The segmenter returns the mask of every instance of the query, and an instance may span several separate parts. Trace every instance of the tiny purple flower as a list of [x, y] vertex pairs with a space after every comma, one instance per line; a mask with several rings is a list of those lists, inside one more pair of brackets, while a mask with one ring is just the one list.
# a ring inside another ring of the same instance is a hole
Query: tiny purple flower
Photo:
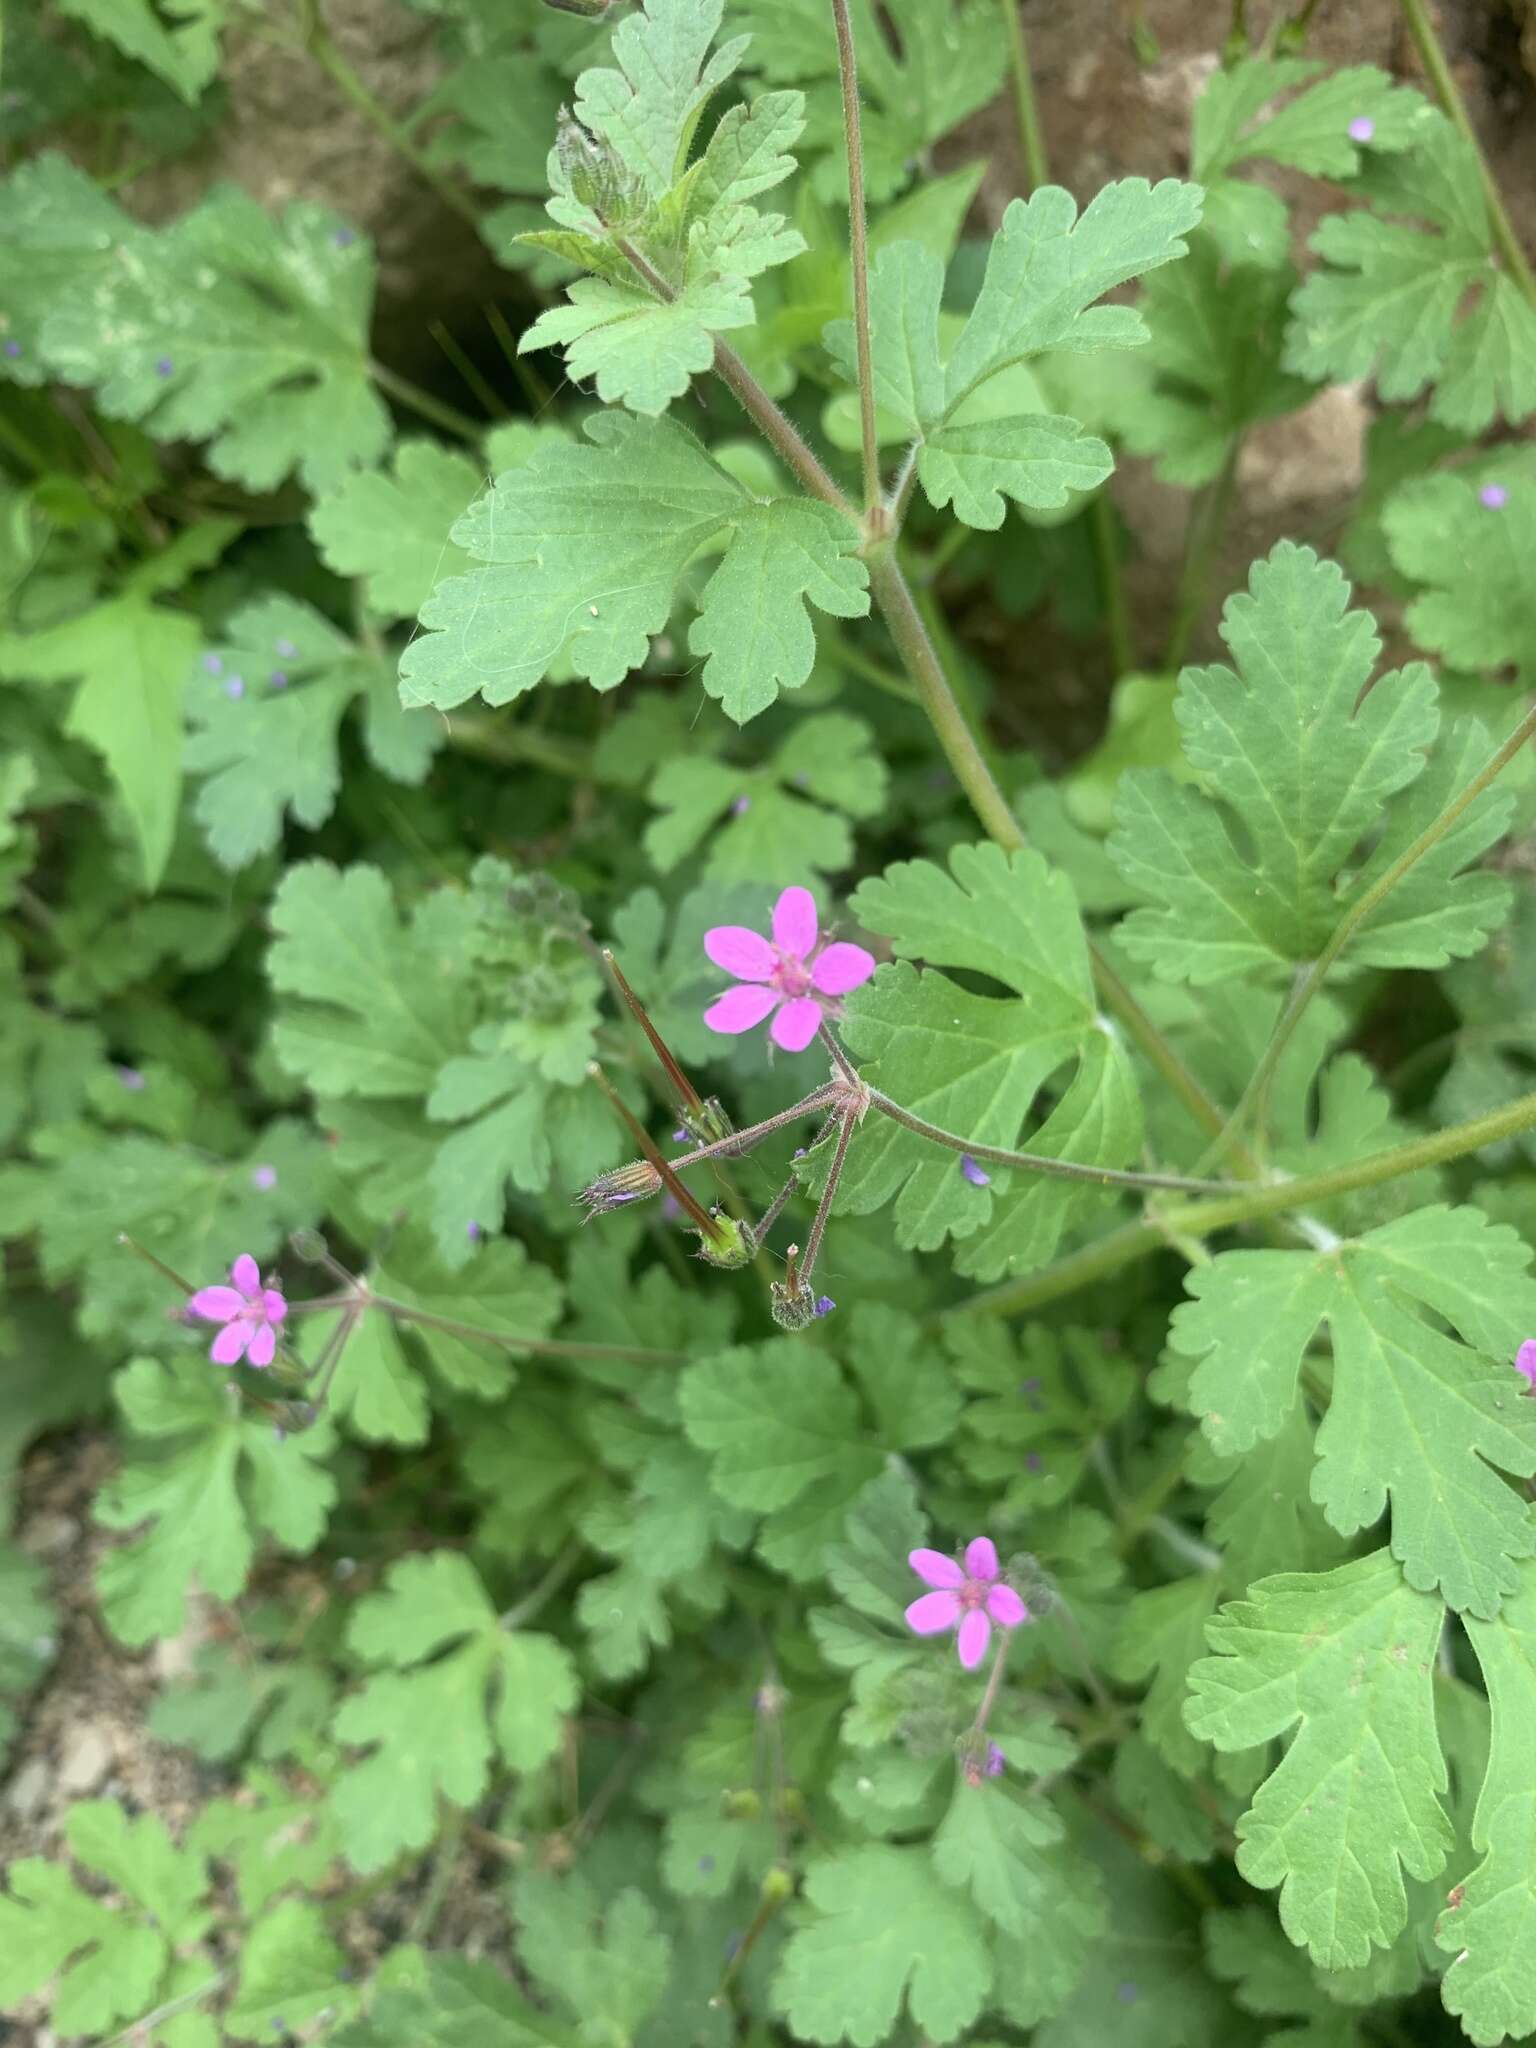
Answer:
[[991, 1779], [1002, 1775], [1006, 1766], [1005, 1755], [997, 1743], [989, 1742], [984, 1767], [986, 1775]]
[[225, 694], [232, 700], [239, 700], [245, 695], [245, 684], [243, 678], [237, 674], [229, 677], [224, 685]]
[[1366, 116], [1359, 116], [1349, 121], [1348, 134], [1351, 140], [1360, 144], [1370, 143], [1375, 133], [1375, 124], [1373, 118]]
[[746, 814], [751, 808], [751, 798], [745, 794], [740, 794], [732, 802], [730, 807], [733, 815], [739, 817]]
[[217, 653], [209, 652], [202, 657], [202, 667], [207, 674], [215, 677], [223, 672], [224, 664], [223, 660]]
[[1016, 1591], [1000, 1581], [1000, 1567], [995, 1547], [989, 1537], [975, 1537], [966, 1547], [963, 1565], [954, 1558], [931, 1549], [916, 1549], [909, 1553], [909, 1565], [926, 1584], [936, 1589], [919, 1597], [905, 1609], [906, 1624], [921, 1636], [958, 1630], [958, 1657], [964, 1669], [975, 1669], [985, 1657], [993, 1623], [1009, 1630], [1030, 1620], [1029, 1610]]
[[1536, 1394], [1536, 1339], [1525, 1339], [1518, 1349], [1514, 1363], [1514, 1369], [1526, 1380], [1528, 1389], [1532, 1394]]
[[157, 375], [162, 378], [168, 378], [173, 374], [175, 365], [173, 359], [168, 356], [160, 356], [154, 366]]
[[280, 659], [290, 660], [296, 657], [298, 653], [298, 647], [292, 640], [285, 637], [280, 637], [275, 641], [274, 650]]
[[277, 1169], [270, 1164], [263, 1163], [256, 1166], [251, 1173], [251, 1183], [258, 1191], [268, 1192], [276, 1187], [278, 1179]]
[[197, 1290], [187, 1304], [189, 1315], [222, 1325], [210, 1348], [211, 1361], [229, 1367], [245, 1359], [253, 1368], [269, 1367], [276, 1352], [277, 1332], [289, 1309], [280, 1291], [263, 1287], [256, 1259], [247, 1253], [239, 1255], [231, 1269], [232, 1286], [217, 1285]]
[[835, 1301], [829, 1296], [823, 1295], [818, 1297], [815, 1303], [813, 1312], [815, 1316], [821, 1317], [833, 1312], [836, 1307]]
[[479, 1243], [482, 1234], [481, 1227], [476, 1220], [470, 1220], [466, 1225], [466, 1238], [471, 1245]]
[[981, 1188], [990, 1185], [991, 1176], [985, 1171], [969, 1153], [960, 1155], [959, 1169], [963, 1177], [972, 1185]]
[[142, 1091], [146, 1085], [146, 1077], [139, 1069], [124, 1065], [117, 1068], [117, 1077], [121, 1086], [127, 1091], [136, 1093]]
[[288, 672], [281, 670], [272, 670], [268, 678], [270, 689], [280, 691], [287, 688], [289, 681]]
[[1026, 1469], [1032, 1473], [1037, 1474], [1043, 1470], [1043, 1459], [1040, 1453], [1036, 1451], [1031, 1451], [1026, 1454], [1025, 1461]]
[[1138, 1985], [1133, 1980], [1123, 1980], [1116, 1986], [1116, 1998], [1120, 2003], [1129, 2005], [1137, 2002], [1140, 1995]]
[[23, 352], [22, 343], [12, 338], [4, 342], [4, 352], [7, 357], [13, 359], [20, 357]]
[[1497, 482], [1485, 484], [1479, 491], [1479, 500], [1483, 507], [1490, 510], [1502, 510], [1508, 502], [1508, 488]]
[[864, 948], [845, 942], [821, 944], [816, 904], [809, 890], [795, 885], [782, 891], [772, 912], [772, 941], [743, 926], [712, 927], [703, 936], [708, 959], [745, 985], [727, 991], [705, 1012], [704, 1023], [725, 1036], [742, 1034], [771, 1016], [770, 1038], [782, 1051], [803, 1052], [814, 1039], [825, 1014], [838, 1014], [837, 998], [864, 984], [875, 972], [876, 960]]
[[356, 240], [355, 232], [346, 227], [340, 227], [334, 231], [331, 238], [334, 246], [341, 250], [351, 246]]

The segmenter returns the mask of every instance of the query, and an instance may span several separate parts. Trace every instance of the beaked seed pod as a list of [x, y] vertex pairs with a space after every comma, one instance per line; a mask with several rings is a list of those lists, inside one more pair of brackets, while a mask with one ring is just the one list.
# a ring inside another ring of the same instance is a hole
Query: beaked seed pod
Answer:
[[615, 0], [545, 0], [545, 4], [557, 10], [573, 14], [583, 18], [595, 20], [600, 19], [610, 10]]
[[577, 1200], [587, 1208], [588, 1217], [608, 1212], [654, 1196], [662, 1185], [661, 1174], [653, 1164], [642, 1159], [599, 1176], [579, 1193]]

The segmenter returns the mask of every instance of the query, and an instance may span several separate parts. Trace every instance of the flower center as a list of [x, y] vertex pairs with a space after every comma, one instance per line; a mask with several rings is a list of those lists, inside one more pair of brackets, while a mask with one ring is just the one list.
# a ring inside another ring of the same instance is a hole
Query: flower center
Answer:
[[786, 998], [797, 999], [806, 995], [812, 987], [811, 975], [805, 962], [797, 957], [780, 954], [772, 978], [772, 986]]
[[957, 1595], [962, 1611], [970, 1611], [982, 1607], [992, 1587], [989, 1582], [968, 1578], [959, 1590]]

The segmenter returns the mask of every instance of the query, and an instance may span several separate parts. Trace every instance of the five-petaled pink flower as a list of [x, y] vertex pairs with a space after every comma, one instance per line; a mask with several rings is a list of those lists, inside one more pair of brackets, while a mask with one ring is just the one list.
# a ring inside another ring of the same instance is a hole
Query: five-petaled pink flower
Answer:
[[924, 1594], [905, 1608], [907, 1626], [922, 1635], [942, 1633], [958, 1626], [958, 1653], [961, 1664], [969, 1670], [979, 1665], [986, 1654], [993, 1622], [1007, 1629], [1016, 1627], [1029, 1620], [1029, 1610], [1016, 1591], [999, 1581], [1000, 1566], [995, 1546], [988, 1537], [976, 1537], [966, 1547], [963, 1566], [952, 1557], [925, 1547], [909, 1553], [909, 1565], [926, 1584], [938, 1590]]
[[210, 1357], [214, 1363], [230, 1367], [244, 1359], [249, 1365], [260, 1368], [270, 1366], [276, 1352], [277, 1328], [287, 1316], [288, 1305], [283, 1295], [275, 1289], [263, 1287], [257, 1261], [249, 1253], [238, 1256], [231, 1269], [232, 1286], [215, 1285], [198, 1290], [187, 1304], [190, 1315], [223, 1325], [211, 1344]]
[[793, 885], [782, 892], [773, 908], [771, 940], [744, 926], [718, 926], [706, 931], [703, 944], [710, 960], [745, 985], [728, 990], [706, 1011], [704, 1021], [715, 1031], [731, 1035], [744, 1033], [771, 1015], [770, 1037], [783, 1051], [801, 1052], [814, 1040], [825, 1013], [837, 1014], [837, 998], [864, 984], [875, 971], [876, 961], [863, 947], [847, 942], [820, 944], [816, 904], [809, 890]]

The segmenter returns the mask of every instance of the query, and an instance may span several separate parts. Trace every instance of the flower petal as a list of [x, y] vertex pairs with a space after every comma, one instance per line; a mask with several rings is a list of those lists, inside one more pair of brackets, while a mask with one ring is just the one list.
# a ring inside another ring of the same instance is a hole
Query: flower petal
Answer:
[[225, 1366], [235, 1365], [245, 1354], [250, 1335], [250, 1326], [243, 1321], [236, 1320], [226, 1323], [213, 1340], [210, 1352], [212, 1362]]
[[995, 1547], [991, 1539], [983, 1536], [972, 1540], [965, 1550], [965, 1570], [971, 1578], [979, 1580], [992, 1580], [998, 1576], [999, 1563]]
[[1025, 1603], [1013, 1588], [1000, 1584], [993, 1587], [985, 1602], [986, 1611], [995, 1622], [1006, 1628], [1013, 1628], [1021, 1625], [1029, 1619], [1029, 1612]]
[[1514, 1363], [1516, 1371], [1526, 1379], [1533, 1391], [1536, 1391], [1536, 1340], [1528, 1338], [1521, 1343], [1518, 1349]]
[[267, 1321], [274, 1325], [280, 1324], [285, 1319], [288, 1312], [288, 1305], [284, 1296], [276, 1290], [268, 1289], [263, 1291], [262, 1298], [263, 1313]]
[[958, 1589], [964, 1582], [964, 1574], [958, 1562], [952, 1557], [929, 1548], [920, 1548], [909, 1552], [908, 1561], [911, 1568], [927, 1585], [947, 1589]]
[[707, 956], [718, 967], [742, 980], [757, 982], [768, 981], [776, 965], [776, 956], [767, 939], [747, 927], [727, 925], [706, 930], [703, 943]]
[[862, 985], [874, 974], [877, 964], [873, 955], [859, 945], [840, 941], [825, 948], [811, 966], [811, 976], [814, 987], [824, 993], [834, 996], [844, 994]]
[[260, 1369], [271, 1365], [276, 1350], [276, 1334], [271, 1324], [263, 1323], [255, 1327], [248, 1346], [247, 1359], [250, 1366]]
[[205, 1287], [193, 1294], [187, 1304], [188, 1313], [210, 1321], [226, 1322], [240, 1314], [246, 1305], [245, 1298], [234, 1288], [221, 1285]]
[[802, 1052], [814, 1039], [819, 1029], [823, 1014], [820, 1006], [812, 997], [802, 997], [786, 1003], [777, 1013], [770, 1028], [770, 1036], [776, 1045], [788, 1052]]
[[793, 885], [783, 891], [776, 902], [772, 917], [773, 943], [784, 953], [804, 960], [815, 946], [818, 934], [818, 919], [815, 901], [809, 889]]
[[945, 1632], [954, 1626], [961, 1613], [960, 1603], [956, 1594], [948, 1591], [935, 1591], [921, 1596], [905, 1609], [905, 1619], [908, 1626], [916, 1633], [923, 1635]]
[[256, 1298], [261, 1290], [260, 1272], [257, 1263], [253, 1256], [247, 1253], [239, 1256], [232, 1267], [231, 1276], [235, 1286], [248, 1301]]
[[965, 1616], [960, 1626], [957, 1645], [960, 1662], [968, 1670], [976, 1668], [985, 1656], [990, 1638], [991, 1624], [985, 1612], [979, 1609], [971, 1609]]
[[747, 1031], [759, 1023], [777, 1006], [781, 999], [775, 990], [760, 986], [743, 984], [726, 992], [704, 1014], [704, 1023], [716, 1032], [733, 1035]]

